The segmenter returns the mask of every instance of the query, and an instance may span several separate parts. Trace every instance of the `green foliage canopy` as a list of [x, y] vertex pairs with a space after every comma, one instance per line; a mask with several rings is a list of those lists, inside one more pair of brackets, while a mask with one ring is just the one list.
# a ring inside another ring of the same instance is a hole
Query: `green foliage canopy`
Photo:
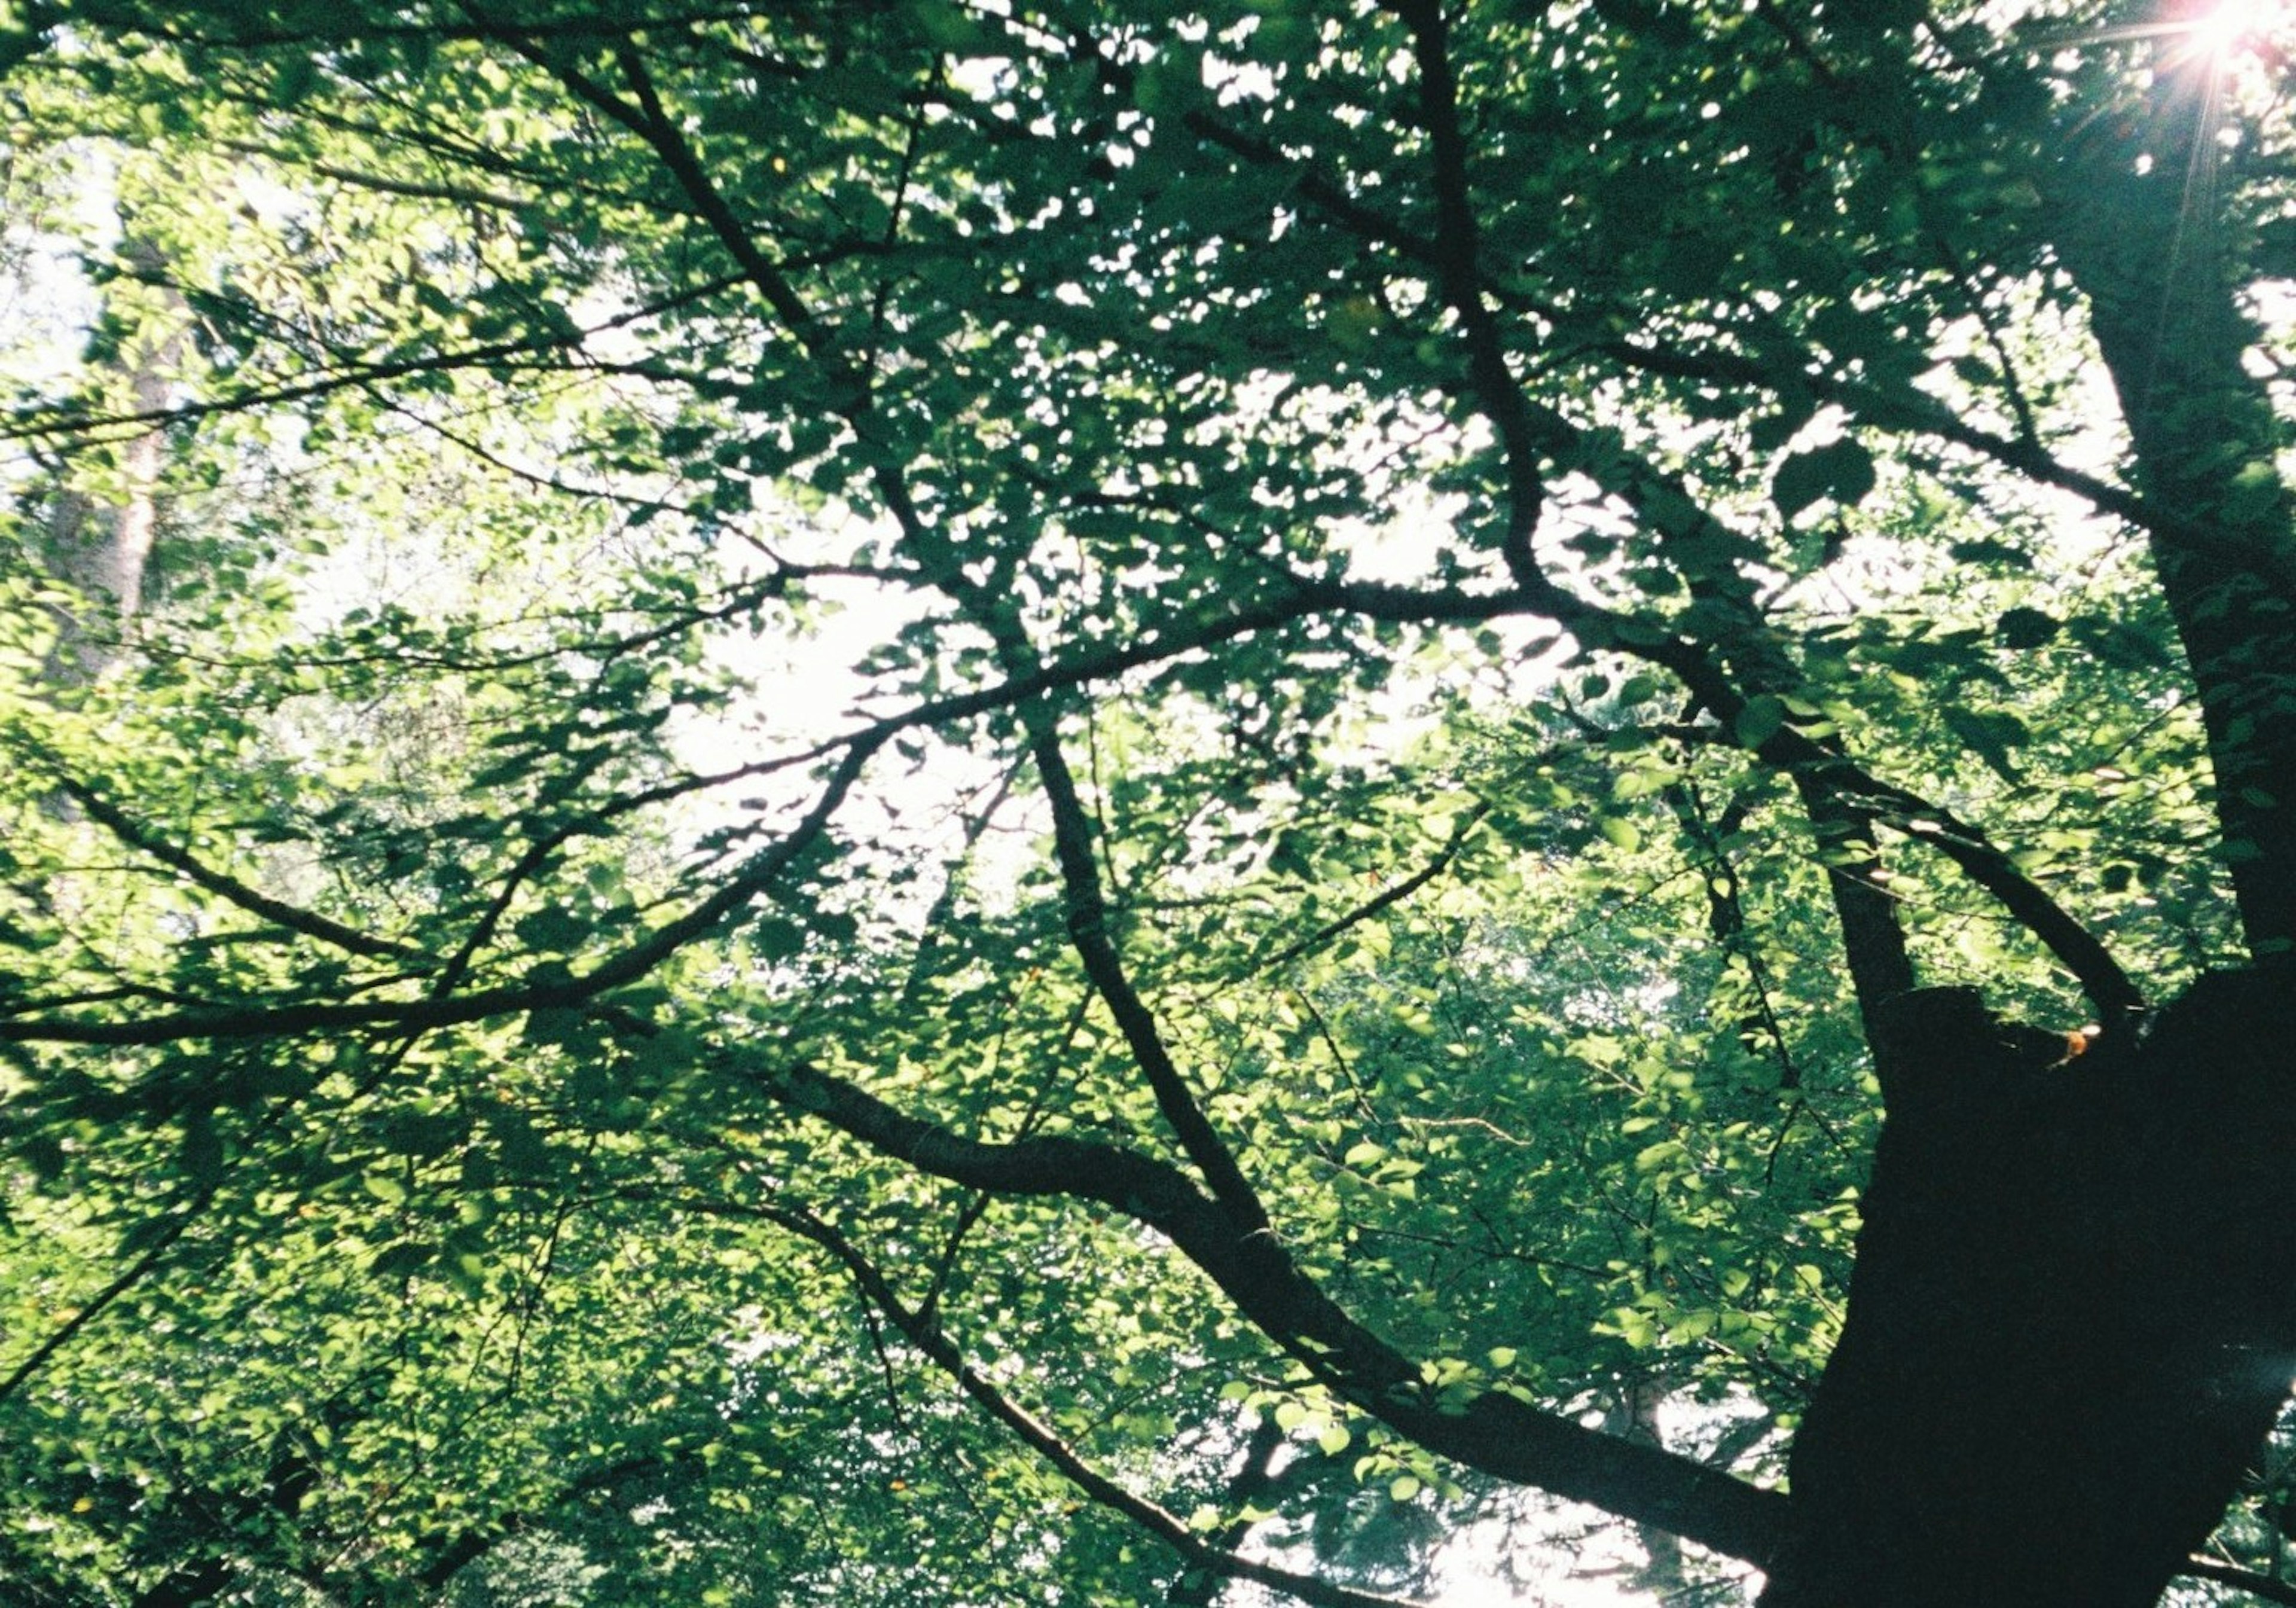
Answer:
[[[1790, 1525], [1779, 1450], [1838, 1329], [1875, 1106], [1871, 1011], [1916, 982], [1972, 981], [2027, 1016], [2108, 1030], [2198, 970], [2296, 941], [2288, 422], [2291, 132], [2270, 40], [2119, 29], [2093, 6], [1367, 4], [309, 4], [4, 9], [12, 272], [35, 293], [81, 263], [90, 312], [68, 365], [20, 318], [0, 662], [0, 1134], [5, 1135], [1, 1587], [32, 1604], [467, 1600], [529, 1571], [601, 1601], [1136, 1601], [1241, 1574], [1324, 1603], [1413, 1582], [1395, 1509], [1468, 1514], [1533, 1486], [1759, 1564]], [[71, 583], [65, 510], [115, 531], [143, 498], [159, 523], [140, 612]], [[1243, 1546], [1255, 1526], [1335, 1562], [1320, 1580]], [[1704, 1405], [1660, 1445], [1655, 1402]], [[163, 349], [165, 406], [135, 399]]]

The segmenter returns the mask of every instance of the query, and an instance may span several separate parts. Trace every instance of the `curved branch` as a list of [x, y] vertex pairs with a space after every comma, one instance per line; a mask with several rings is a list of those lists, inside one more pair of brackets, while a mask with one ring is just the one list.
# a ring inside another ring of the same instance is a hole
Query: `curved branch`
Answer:
[[250, 913], [281, 927], [336, 948], [373, 958], [398, 960], [427, 970], [430, 957], [415, 947], [366, 933], [264, 894], [234, 877], [209, 866], [188, 850], [163, 840], [83, 783], [63, 773], [42, 754], [41, 759], [57, 790], [126, 845], [176, 870], [196, 885]]
[[1095, 990], [1103, 998], [1152, 1090], [1162, 1114], [1237, 1227], [1246, 1234], [1270, 1232], [1269, 1215], [1228, 1147], [1211, 1126], [1167, 1048], [1152, 1013], [1132, 985], [1107, 927], [1107, 910], [1093, 861], [1090, 822], [1060, 747], [1055, 724], [1047, 711], [1031, 746], [1052, 811], [1055, 849], [1067, 894], [1067, 930]]
[[116, 430], [133, 433], [278, 404], [308, 400], [390, 380], [507, 363], [511, 359], [554, 351], [578, 351], [595, 335], [628, 326], [706, 299], [742, 282], [739, 275], [714, 278], [607, 318], [594, 326], [402, 359], [356, 364], [226, 398], [114, 414], [91, 414], [81, 409], [37, 410], [0, 426], [0, 440], [42, 440], [94, 436], [98, 431]]
[[1456, 860], [1473, 828], [1491, 813], [1493, 806], [1487, 800], [1479, 800], [1457, 820], [1447, 841], [1423, 866], [1256, 965], [1254, 971], [1274, 971], [1318, 949], [1352, 928], [1408, 899], [1417, 891], [1444, 874]]
[[268, 1038], [353, 1027], [383, 1025], [410, 1032], [530, 1011], [581, 1006], [606, 991], [636, 982], [687, 946], [707, 936], [770, 887], [822, 834], [872, 756], [892, 734], [882, 728], [853, 741], [810, 811], [783, 839], [713, 894], [583, 972], [568, 979], [406, 1000], [354, 1004], [310, 1003], [283, 1006], [197, 1009], [134, 1021], [62, 1017], [0, 1019], [0, 1041], [147, 1046], [193, 1038]]
[[1414, 1608], [1406, 1599], [1365, 1592], [1250, 1559], [1203, 1541], [1184, 1520], [1095, 1470], [1049, 1425], [1026, 1410], [967, 1362], [936, 1319], [903, 1303], [877, 1268], [845, 1236], [808, 1211], [758, 1206], [758, 1213], [824, 1248], [840, 1262], [871, 1304], [978, 1404], [1090, 1497], [1156, 1536], [1199, 1570], [1271, 1587], [1320, 1608]]
[[1434, 244], [1434, 262], [1445, 300], [1458, 317], [1468, 348], [1469, 381], [1478, 409], [1489, 421], [1501, 444], [1510, 492], [1501, 552], [1519, 584], [1529, 587], [1538, 571], [1530, 544], [1543, 508], [1545, 494], [1539, 427], [1509, 367], [1505, 342], [1485, 296], [1477, 224], [1466, 168], [1466, 142], [1458, 119], [1456, 78], [1450, 60], [1442, 0], [1398, 0], [1394, 8], [1412, 35], [1424, 123], [1431, 147], [1438, 234]]
[[1228, 1212], [1177, 1168], [1122, 1146], [1065, 1137], [1042, 1137], [999, 1144], [972, 1140], [900, 1112], [857, 1086], [806, 1065], [781, 1068], [755, 1065], [747, 1073], [771, 1096], [928, 1174], [994, 1194], [1096, 1201], [1162, 1234], [1220, 1290], [1240, 1314], [1336, 1393], [1422, 1446], [1482, 1473], [1586, 1502], [1758, 1564], [1772, 1555], [1785, 1530], [1785, 1498], [1689, 1458], [1603, 1434], [1495, 1389], [1462, 1399], [1428, 1388], [1421, 1365], [1354, 1319], [1302, 1270], [1272, 1231], [1242, 1232]]

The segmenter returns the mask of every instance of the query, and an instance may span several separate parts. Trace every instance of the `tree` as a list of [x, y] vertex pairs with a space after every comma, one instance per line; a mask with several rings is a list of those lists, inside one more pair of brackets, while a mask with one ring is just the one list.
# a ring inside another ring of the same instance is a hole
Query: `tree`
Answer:
[[[617, 1601], [1205, 1600], [1209, 1579], [1359, 1604], [1423, 1544], [1391, 1521], [1535, 1487], [1767, 1574], [1769, 1604], [2152, 1604], [2184, 1572], [2278, 1593], [2267, 1442], [2289, 1382], [2296, 843], [2296, 538], [2286, 474], [2292, 182], [2283, 19], [2260, 12], [1882, 4], [86, 4], [6, 13], [12, 161], [119, 219], [81, 228], [90, 274], [119, 282], [79, 368], [24, 380], [11, 591], [4, 857], [9, 1513], [0, 1576], [26, 1602], [399, 1601], [605, 1590]], [[159, 532], [141, 612], [62, 675], [57, 635], [98, 618], [42, 543], [62, 507], [135, 505]], [[1343, 1563], [1350, 1522], [1375, 1567], [1318, 1578], [1254, 1530]]]

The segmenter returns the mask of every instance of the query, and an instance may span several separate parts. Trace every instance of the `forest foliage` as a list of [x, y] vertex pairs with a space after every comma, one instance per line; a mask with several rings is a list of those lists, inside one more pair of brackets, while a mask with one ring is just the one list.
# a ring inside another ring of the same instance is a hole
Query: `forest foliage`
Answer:
[[[1209, 1603], [1239, 1579], [1325, 1604], [1431, 1596], [1472, 1574], [1561, 1590], [1577, 1552], [1674, 1601], [1730, 1600], [1804, 1545], [1785, 1461], [1843, 1320], [1883, 1094], [1960, 1041], [1888, 1036], [1890, 1001], [1946, 987], [2111, 1070], [2191, 982], [2296, 947], [2296, 546], [2288, 477], [2296, 291], [2288, 14], [2270, 7], [1668, 0], [463, 0], [0, 4], [7, 381], [0, 586], [0, 1596], [38, 1608], [214, 1603]], [[2203, 1576], [2276, 1590], [2287, 1494], [2271, 1461], [2243, 1479]], [[1994, 1173], [2067, 1154], [2056, 1128]]]

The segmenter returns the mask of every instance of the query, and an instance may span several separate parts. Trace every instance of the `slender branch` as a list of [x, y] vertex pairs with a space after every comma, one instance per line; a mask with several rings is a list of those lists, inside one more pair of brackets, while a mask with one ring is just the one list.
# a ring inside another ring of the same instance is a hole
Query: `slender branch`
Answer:
[[[1283, 1494], [1272, 1472], [1274, 1460], [1288, 1439], [1272, 1414], [1264, 1414], [1253, 1425], [1240, 1464], [1229, 1478], [1224, 1494], [1231, 1516], [1213, 1534], [1216, 1546], [1231, 1553], [1252, 1531], [1261, 1514], [1275, 1510]], [[1193, 1571], [1171, 1583], [1165, 1595], [1166, 1608], [1212, 1608], [1220, 1590], [1218, 1577], [1209, 1571]], [[1305, 1464], [1294, 1460], [1284, 1472], [1294, 1474]]]
[[809, 1212], [761, 1206], [758, 1211], [824, 1248], [835, 1257], [864, 1295], [908, 1341], [953, 1379], [964, 1392], [1094, 1500], [1158, 1537], [1197, 1569], [1270, 1587], [1321, 1608], [1410, 1608], [1409, 1600], [1361, 1591], [1244, 1557], [1205, 1542], [1184, 1520], [1099, 1473], [1047, 1424], [1026, 1410], [966, 1361], [937, 1320], [904, 1304], [879, 1269], [843, 1235]]
[[[1513, 489], [1500, 549], [1513, 576], [1526, 593], [1551, 599], [1561, 593], [1532, 551], [1536, 499], [1525, 518], [1525, 496], [1536, 491], [1539, 458], [1549, 451], [1583, 458], [1584, 433], [1557, 410], [1531, 402], [1508, 367], [1503, 338], [1486, 299], [1442, 0], [1396, 0], [1395, 8], [1412, 33], [1423, 114], [1431, 144], [1439, 223], [1433, 260], [1471, 346], [1470, 377], [1478, 405], [1500, 441]], [[1775, 693], [1789, 689], [1800, 677], [1753, 608], [1751, 590], [1730, 559], [1736, 540], [1706, 509], [1636, 457], [1603, 454], [1615, 466], [1603, 480], [1655, 531], [1697, 597], [1730, 621], [1726, 634], [1752, 687]], [[1829, 877], [1862, 1009], [1869, 1013], [1881, 997], [1911, 986], [1914, 977], [1894, 909], [1849, 866], [1833, 866]], [[1628, 617], [1601, 611], [1610, 644], [1673, 669], [1711, 710], [1732, 724], [1714, 698], [1734, 702], [1737, 693], [1705, 648]], [[1804, 763], [1793, 776], [1814, 825], [1857, 842], [1871, 830], [1839, 795], [1840, 773]], [[1580, 604], [1580, 613], [1595, 618], [1594, 605]], [[1710, 684], [1702, 692], [1693, 675]]]
[[[829, 409], [865, 439], [870, 434], [872, 402], [868, 373], [837, 349], [835, 332], [808, 307], [783, 268], [769, 258], [710, 176], [669, 114], [642, 55], [627, 41], [616, 49], [615, 60], [637, 102], [635, 106], [546, 49], [505, 29], [496, 35], [508, 47], [554, 74], [583, 102], [635, 135], [653, 152], [729, 255], [818, 369], [828, 391]], [[914, 551], [929, 555], [946, 548], [923, 518], [897, 463], [901, 455], [888, 448], [871, 470], [870, 480]], [[479, 9], [464, 0], [465, 9], [479, 16]]]
[[[2028, 875], [1976, 825], [1906, 790], [1883, 781], [1786, 723], [1759, 742], [1744, 744], [1757, 756], [1794, 779], [1807, 799], [1820, 791], [1843, 811], [1845, 821], [1885, 824], [1948, 858], [2057, 957], [2079, 982], [2108, 1027], [2131, 1020], [2144, 1008], [2143, 995], [2105, 946]], [[1685, 683], [1710, 712], [1734, 730], [1748, 707], [1718, 670], [1702, 659], [1682, 666]]]
[[410, 1032], [535, 1010], [577, 1007], [613, 989], [636, 981], [683, 948], [707, 935], [765, 891], [818, 840], [873, 753], [891, 734], [881, 730], [852, 742], [811, 810], [784, 837], [715, 893], [584, 972], [563, 980], [485, 989], [467, 994], [362, 1004], [309, 1003], [282, 1006], [193, 1010], [137, 1021], [100, 1021], [59, 1017], [0, 1020], [0, 1040], [140, 1046], [193, 1038], [268, 1038], [378, 1024]]
[[[1607, 356], [1642, 372], [1777, 390], [1788, 383], [1842, 408], [1861, 424], [1931, 437], [1963, 447], [2008, 469], [2079, 496], [2096, 509], [2154, 534], [2177, 534], [2198, 542], [2209, 532], [2182, 513], [2155, 505], [2136, 492], [2063, 464], [2035, 440], [2003, 436], [1966, 423], [1948, 406], [1914, 389], [1888, 393], [1869, 383], [1826, 373], [1815, 359], [1759, 361], [1739, 352], [1675, 342], [1662, 346], [1604, 333], [1578, 349]], [[1385, 247], [1431, 268], [1441, 258], [1442, 247], [1361, 201], [1357, 193], [1308, 165], [1283, 146], [1243, 130], [1201, 108], [1191, 108], [1182, 119], [1191, 134], [1250, 165], [1290, 172], [1293, 193], [1360, 242]], [[1589, 321], [1487, 275], [1480, 292], [1500, 307], [1575, 329]], [[1128, 92], [1136, 83], [1136, 70], [1085, 39], [1073, 46], [1109, 84]], [[1009, 127], [1016, 137], [1023, 131], [1016, 119]]]
[[217, 1186], [209, 1184], [186, 1202], [153, 1235], [152, 1242], [136, 1259], [102, 1289], [86, 1300], [0, 1382], [0, 1402], [4, 1402], [53, 1356], [148, 1275], [204, 1211], [214, 1197]]
[[1685, 1457], [1603, 1434], [1496, 1390], [1461, 1398], [1429, 1388], [1420, 1365], [1354, 1319], [1303, 1272], [1275, 1234], [1241, 1231], [1229, 1212], [1175, 1166], [1122, 1146], [1053, 1136], [999, 1144], [972, 1140], [904, 1113], [854, 1084], [805, 1065], [777, 1067], [755, 1062], [742, 1071], [775, 1100], [808, 1113], [878, 1152], [951, 1182], [1004, 1195], [1059, 1196], [1100, 1202], [1160, 1233], [1218, 1288], [1241, 1315], [1336, 1393], [1430, 1450], [1498, 1478], [1538, 1487], [1686, 1537], [1717, 1551], [1758, 1563], [1772, 1555], [1784, 1530], [1784, 1498]]
[[742, 281], [738, 275], [705, 282], [585, 328], [387, 362], [363, 363], [214, 400], [98, 415], [74, 409], [38, 414], [0, 426], [0, 440], [88, 437], [98, 431], [115, 429], [139, 433], [152, 427], [184, 423], [288, 402], [306, 400], [412, 374], [447, 373], [546, 352], [578, 349], [596, 334], [636, 324], [709, 297]]
[[1455, 825], [1448, 840], [1423, 866], [1262, 962], [1257, 970], [1274, 971], [1318, 949], [1352, 928], [1406, 900], [1447, 872], [1460, 854], [1472, 828], [1490, 813], [1492, 806], [1487, 801], [1478, 801]]
[[263, 159], [286, 166], [300, 163], [308, 171], [345, 185], [412, 199], [438, 201], [475, 208], [512, 212], [531, 203], [535, 198], [435, 181], [411, 180], [317, 160], [305, 160], [284, 147], [242, 139], [226, 138], [217, 142], [221, 148], [236, 154]]
[[1430, 139], [1438, 224], [1434, 260], [1445, 300], [1457, 316], [1467, 345], [1469, 381], [1479, 410], [1488, 420], [1500, 442], [1510, 491], [1501, 551], [1520, 585], [1529, 587], [1538, 570], [1530, 550], [1545, 497], [1539, 430], [1509, 366], [1505, 338], [1485, 297], [1476, 219], [1466, 163], [1467, 144], [1458, 119], [1456, 77], [1450, 60], [1442, 0], [1398, 0], [1394, 8], [1411, 33], [1420, 86], [1423, 119]]
[[526, 29], [492, 19], [479, 6], [463, 5], [480, 32], [554, 76], [580, 101], [639, 138], [664, 165], [734, 260], [743, 278], [763, 295], [790, 332], [812, 352], [826, 339], [812, 315], [778, 268], [760, 250], [666, 113], [644, 62], [625, 37], [617, 43], [614, 58], [638, 99], [635, 105], [578, 69]]
[[[1479, 406], [1499, 438], [1515, 493], [1501, 548], [1519, 587], [1554, 619], [1585, 639], [1609, 645], [1672, 670], [1708, 711], [1734, 734], [1747, 701], [1706, 646], [1568, 594], [1546, 575], [1531, 551], [1522, 502], [1540, 452], [1578, 433], [1557, 413], [1531, 405], [1509, 372], [1475, 261], [1472, 209], [1440, 0], [1397, 0], [1396, 10], [1412, 31], [1422, 84], [1422, 106], [1434, 151], [1439, 225], [1436, 258], [1451, 303], [1471, 341], [1471, 378]], [[1764, 740], [1741, 743], [1793, 778], [1819, 826], [1857, 834], [1868, 821], [1887, 821], [1946, 855], [2066, 964], [2108, 1022], [2127, 1020], [2142, 1007], [2140, 993], [2103, 945], [1972, 825], [1872, 776], [1828, 747], [1782, 724]], [[1856, 959], [1874, 958], [1860, 997], [1911, 980], [1892, 911], [1843, 866], [1833, 881]], [[1716, 585], [1728, 568], [1706, 559], [1689, 568], [1693, 579]]]
[[[844, 751], [849, 764], [905, 731], [956, 723], [1177, 656], [1329, 613], [1414, 624], [1475, 623], [1529, 613], [1544, 615], [1586, 638], [1595, 636], [1677, 674], [1720, 725], [1718, 734], [1745, 746], [1736, 721], [1747, 702], [1699, 645], [1660, 633], [1546, 585], [1543, 595], [1468, 593], [1453, 587], [1421, 589], [1293, 576], [1279, 596], [1210, 620], [1185, 620], [1095, 653], [1011, 677], [996, 685], [928, 701], [807, 750], [632, 795], [602, 808], [602, 815], [617, 815], [704, 787], [728, 785]], [[0, 1041], [152, 1044], [194, 1037], [250, 1037], [379, 1022], [431, 1027], [537, 1007], [570, 1005], [644, 973], [680, 943], [656, 935], [640, 953], [635, 946], [607, 982], [496, 990], [448, 1001], [191, 1012], [135, 1024], [20, 1015], [0, 1021]], [[1978, 879], [2059, 956], [2111, 1020], [2127, 1014], [2142, 997], [2108, 952], [1976, 829], [1905, 790], [1890, 786], [1784, 726], [1751, 751], [1777, 768], [1824, 766], [1853, 793], [1885, 808], [1877, 818], [1934, 827], [1920, 840], [1984, 874]], [[726, 889], [727, 910], [742, 902], [738, 883]]]
[[192, 882], [275, 924], [339, 948], [375, 958], [398, 960], [427, 970], [430, 960], [423, 950], [366, 933], [264, 894], [233, 876], [208, 866], [187, 850], [161, 839], [86, 784], [59, 770], [42, 755], [55, 786], [62, 793], [127, 846], [183, 874]]
[[1705, 858], [1710, 933], [1744, 968], [1754, 1006], [1751, 1016], [1742, 1016], [1738, 1037], [1751, 1048], [1757, 1038], [1767, 1041], [1780, 1070], [1779, 1088], [1791, 1091], [1800, 1088], [1803, 1076], [1775, 1006], [1768, 969], [1759, 945], [1753, 941], [1739, 874], [1724, 841], [1742, 825], [1746, 808], [1742, 800], [1734, 801], [1719, 824], [1710, 817], [1697, 787], [1686, 780], [1668, 789], [1665, 796], [1679, 824]]

